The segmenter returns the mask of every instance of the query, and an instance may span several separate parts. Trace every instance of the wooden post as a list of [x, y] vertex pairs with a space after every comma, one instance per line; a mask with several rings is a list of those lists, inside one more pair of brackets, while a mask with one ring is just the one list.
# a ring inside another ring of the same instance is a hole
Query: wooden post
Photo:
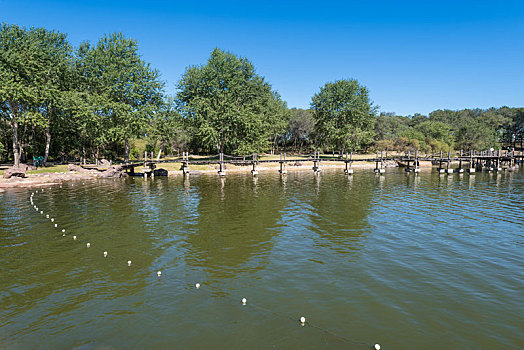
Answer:
[[475, 173], [475, 171], [476, 171], [474, 162], [473, 157], [473, 150], [470, 150], [470, 168], [468, 170], [469, 173]]
[[189, 160], [189, 156], [188, 152], [183, 152], [183, 158], [182, 167], [183, 175], [190, 175]]
[[258, 172], [256, 168], [257, 164], [257, 154], [255, 153], [253, 153], [252, 160], [252, 171], [251, 171], [253, 176], [259, 175], [258, 174]]
[[314, 157], [313, 161], [314, 161], [313, 171], [316, 173], [320, 172], [319, 171], [319, 167], [320, 153], [316, 151], [315, 152]]
[[224, 170], [224, 160], [223, 153], [220, 153], [219, 156], [219, 165], [220, 169], [218, 173], [220, 177], [221, 176], [226, 176], [226, 172]]
[[415, 173], [419, 173], [420, 171], [419, 165], [419, 161], [418, 150], [415, 150], [415, 155], [414, 170], [413, 170]]
[[280, 171], [279, 169], [280, 174], [285, 174], [287, 173], [286, 166], [286, 153], [282, 154], [281, 152], [280, 157]]
[[348, 175], [352, 175], [353, 173], [353, 169], [351, 168], [352, 156], [352, 151], [348, 160], [348, 155], [346, 152], [345, 169], [345, 174]]

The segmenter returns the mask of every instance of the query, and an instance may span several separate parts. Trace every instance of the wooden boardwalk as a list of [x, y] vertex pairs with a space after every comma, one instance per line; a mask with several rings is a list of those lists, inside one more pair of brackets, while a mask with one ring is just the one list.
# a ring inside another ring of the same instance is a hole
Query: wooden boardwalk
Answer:
[[[287, 174], [287, 166], [300, 165], [305, 162], [313, 163], [312, 171], [319, 173], [321, 163], [332, 163], [336, 162], [345, 164], [345, 174], [353, 174], [352, 163], [359, 162], [375, 163], [374, 173], [385, 174], [385, 168], [393, 162], [405, 167], [406, 172], [420, 172], [420, 162], [431, 162], [440, 173], [459, 173], [466, 172], [473, 173], [477, 171], [492, 171], [513, 170], [524, 161], [524, 152], [500, 151], [468, 152], [462, 152], [454, 154], [450, 152], [421, 156], [417, 151], [395, 156], [388, 155], [387, 152], [377, 152], [375, 157], [359, 158], [354, 158], [352, 152], [338, 157], [330, 157], [322, 156], [318, 153], [299, 158], [288, 158], [285, 153], [280, 154], [280, 159], [258, 159], [257, 153], [247, 157], [230, 156], [222, 154], [204, 159], [191, 159], [188, 153], [184, 152], [182, 157], [170, 160], [149, 160], [121, 165], [123, 169], [131, 175], [154, 175], [157, 165], [168, 162], [180, 162], [182, 173], [189, 175], [191, 165], [217, 165], [218, 175], [226, 176], [226, 168], [228, 164], [240, 166], [251, 166], [253, 176], [258, 174], [257, 168], [259, 164], [278, 163], [280, 173]], [[142, 167], [142, 172], [136, 173], [135, 168]]]

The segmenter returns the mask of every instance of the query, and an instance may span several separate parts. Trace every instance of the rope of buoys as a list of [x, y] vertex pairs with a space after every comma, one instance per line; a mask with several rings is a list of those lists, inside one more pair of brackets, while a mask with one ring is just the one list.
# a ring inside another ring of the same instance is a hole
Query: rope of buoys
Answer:
[[[363, 346], [375, 349], [376, 350], [380, 350], [381, 346], [377, 343], [373, 345], [365, 342], [356, 341], [340, 335], [327, 329], [313, 324], [309, 321], [307, 321], [305, 316], [301, 316], [298, 320], [301, 326], [308, 326], [323, 332], [331, 336], [332, 337], [351, 344]], [[289, 319], [296, 322], [296, 318], [276, 312], [276, 311], [265, 308], [255, 303], [250, 303], [249, 306], [257, 309], [263, 312], [272, 314], [280, 317]], [[247, 306], [247, 297], [242, 297], [241, 302], [241, 306]], [[103, 251], [103, 258], [113, 258], [115, 257], [109, 256], [108, 251]], [[219, 290], [208, 285], [209, 288], [203, 288], [209, 292]], [[199, 290], [203, 286], [198, 282], [194, 284], [195, 289]], [[127, 260], [127, 267], [137, 266], [131, 262], [132, 260]], [[39, 192], [37, 190], [31, 194], [30, 199], [31, 204], [33, 205], [33, 198], [35, 193]], [[162, 276], [162, 271], [158, 270], [156, 273], [158, 278]], [[92, 243], [88, 242], [86, 244], [86, 248], [90, 248]], [[62, 229], [62, 236], [66, 236], [66, 230]], [[77, 236], [73, 234], [73, 240], [77, 241]], [[186, 280], [176, 279], [182, 282], [187, 284]], [[58, 227], [57, 223], [54, 223], [54, 228]], [[34, 205], [35, 210], [38, 211], [38, 207]], [[50, 221], [54, 222], [55, 218], [51, 218]], [[227, 298], [233, 299], [233, 297], [224, 296]], [[43, 210], [39, 212], [43, 215]], [[45, 218], [49, 218], [48, 214]]]

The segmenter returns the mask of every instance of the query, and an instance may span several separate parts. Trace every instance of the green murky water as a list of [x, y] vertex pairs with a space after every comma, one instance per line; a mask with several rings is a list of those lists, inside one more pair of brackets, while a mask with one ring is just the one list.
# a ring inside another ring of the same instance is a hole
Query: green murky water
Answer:
[[[524, 176], [523, 172], [444, 176], [429, 172], [414, 176], [390, 169], [385, 176], [376, 176], [368, 169], [349, 178], [336, 169], [316, 176], [309, 171], [290, 173], [284, 179], [275, 173], [262, 173], [257, 180], [248, 175], [229, 175], [225, 180], [211, 175], [154, 179], [98, 180], [68, 183], [35, 192], [34, 202], [44, 214], [35, 211], [30, 202], [32, 189], [8, 190], [0, 194], [0, 349], [238, 349], [257, 348], [304, 349], [315, 348], [366, 349], [379, 342], [383, 349], [524, 348]], [[306, 326], [300, 326], [299, 317], [307, 318]]]

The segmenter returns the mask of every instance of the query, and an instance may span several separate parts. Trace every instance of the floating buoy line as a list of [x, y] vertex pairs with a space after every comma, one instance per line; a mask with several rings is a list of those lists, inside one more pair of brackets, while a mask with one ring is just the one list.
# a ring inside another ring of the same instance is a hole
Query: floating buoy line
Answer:
[[[305, 316], [301, 316], [298, 318], [282, 314], [250, 302], [249, 306], [259, 310], [265, 313], [269, 313], [280, 317], [289, 319], [294, 322], [298, 322], [301, 327], [307, 326], [313, 328], [341, 341], [370, 348], [377, 350], [381, 350], [381, 346], [377, 343], [372, 345], [372, 344], [360, 341], [356, 341], [340, 335], [329, 330], [315, 325], [308, 321], [307, 321]], [[30, 202], [37, 213], [44, 214], [44, 211], [39, 209], [39, 208], [34, 202], [35, 194], [39, 194], [39, 190], [36, 190], [30, 194]], [[45, 215], [46, 219], [50, 219], [50, 223], [54, 223], [54, 227], [57, 228], [58, 224], [53, 222], [56, 220], [48, 214]], [[243, 297], [240, 301], [242, 306], [248, 306], [247, 301], [247, 298]], [[210, 293], [216, 290], [211, 286], [205, 286], [208, 288], [202, 288]], [[109, 255], [108, 251], [103, 251], [103, 258], [115, 258]], [[199, 290], [203, 286], [198, 282], [194, 284], [195, 289]], [[127, 260], [127, 266], [129, 267], [134, 266], [132, 260]], [[61, 228], [62, 236], [66, 238], [66, 230]], [[158, 270], [156, 273], [159, 279], [162, 275], [162, 271]], [[91, 248], [91, 242], [86, 242], [86, 248]], [[77, 235], [72, 235], [73, 241], [77, 241]], [[239, 300], [229, 296], [224, 296], [227, 298], [233, 300]], [[179, 280], [184, 283], [187, 284], [187, 281]], [[44, 192], [43, 187], [40, 191]], [[59, 188], [63, 188], [61, 184]]]

